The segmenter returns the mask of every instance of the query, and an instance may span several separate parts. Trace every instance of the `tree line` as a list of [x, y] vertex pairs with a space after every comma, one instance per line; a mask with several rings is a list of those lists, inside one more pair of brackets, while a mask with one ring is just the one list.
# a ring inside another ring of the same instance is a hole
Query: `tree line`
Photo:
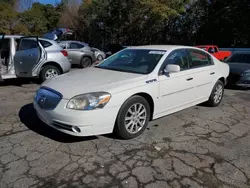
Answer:
[[33, 0], [0, 0], [0, 33], [12, 34], [35, 35], [40, 35], [59, 27], [65, 27], [75, 30], [75, 39], [83, 41], [97, 47], [104, 48], [109, 44], [135, 45], [152, 44], [178, 44], [187, 45], [210, 44], [215, 44], [221, 47], [249, 47], [250, 43], [250, 28], [249, 24], [250, 12], [250, 0], [148, 0], [62, 0], [55, 5], [45, 5]]

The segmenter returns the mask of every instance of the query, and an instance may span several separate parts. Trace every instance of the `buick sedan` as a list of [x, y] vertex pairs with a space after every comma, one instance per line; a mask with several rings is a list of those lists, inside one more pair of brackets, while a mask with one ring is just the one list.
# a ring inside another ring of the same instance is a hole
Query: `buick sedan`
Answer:
[[229, 66], [225, 63], [221, 62], [208, 53], [200, 49], [192, 47], [163, 45], [161, 46], [149, 46], [129, 47], [113, 55], [94, 67], [81, 70], [74, 71], [46, 81], [36, 93], [34, 99], [34, 106], [40, 119], [50, 126], [64, 133], [76, 136], [85, 136], [105, 134], [113, 132], [123, 139], [130, 139], [138, 136], [143, 133], [149, 121], [159, 118], [204, 102], [209, 106], [215, 107], [219, 105], [223, 97], [224, 89], [229, 72]]

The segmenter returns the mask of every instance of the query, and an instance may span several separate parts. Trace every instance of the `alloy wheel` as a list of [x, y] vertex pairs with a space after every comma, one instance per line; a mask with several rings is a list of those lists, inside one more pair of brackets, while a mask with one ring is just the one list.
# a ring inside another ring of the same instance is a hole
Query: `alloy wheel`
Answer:
[[125, 127], [128, 132], [132, 134], [135, 134], [139, 132], [145, 125], [147, 117], [147, 111], [144, 105], [139, 103], [132, 105], [128, 110], [125, 117]]

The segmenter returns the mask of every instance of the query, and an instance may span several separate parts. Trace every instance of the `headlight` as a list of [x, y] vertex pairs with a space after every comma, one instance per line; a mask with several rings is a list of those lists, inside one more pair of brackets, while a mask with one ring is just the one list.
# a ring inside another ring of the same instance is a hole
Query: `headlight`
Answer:
[[67, 104], [67, 108], [69, 109], [80, 110], [91, 110], [99, 108], [103, 108], [109, 101], [111, 97], [112, 96], [108, 93], [104, 92], [96, 92], [94, 93], [89, 93], [76, 96], [71, 99], [70, 100]]
[[250, 77], [250, 71], [249, 70], [244, 72], [243, 71], [242, 76], [249, 77]]

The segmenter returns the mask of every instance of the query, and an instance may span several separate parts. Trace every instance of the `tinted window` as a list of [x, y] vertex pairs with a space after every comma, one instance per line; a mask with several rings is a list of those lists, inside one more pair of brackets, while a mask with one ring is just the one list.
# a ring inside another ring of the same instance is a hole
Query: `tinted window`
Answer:
[[131, 49], [127, 49], [119, 52], [113, 56], [104, 61], [96, 67], [105, 69], [114, 70], [118, 71], [135, 73], [142, 74], [148, 74], [153, 71], [156, 66], [162, 57], [166, 52], [167, 51], [161, 50]]
[[210, 47], [209, 46], [208, 52], [210, 53], [214, 53], [215, 52], [214, 48]]
[[44, 48], [48, 47], [52, 45], [50, 42], [42, 40], [39, 41]]
[[19, 45], [19, 50], [26, 50], [31, 49], [39, 47], [38, 46], [37, 40], [33, 39], [22, 39]]
[[10, 39], [5, 39], [1, 40], [1, 50], [6, 51], [6, 50], [9, 51], [10, 49]]
[[195, 50], [188, 50], [188, 51], [190, 58], [190, 68], [194, 68], [210, 65], [212, 64], [212, 61], [208, 54], [205, 53], [201, 51]]
[[225, 61], [227, 62], [231, 63], [229, 62], [245, 63], [250, 63], [250, 54], [234, 54], [230, 57], [228, 57], [230, 58]]
[[78, 49], [79, 48], [77, 43], [70, 43], [70, 49]]
[[185, 50], [177, 50], [173, 52], [172, 52], [167, 58], [164, 63], [164, 67], [165, 66], [168, 64], [172, 64], [179, 65], [182, 71], [183, 70], [188, 69], [189, 67], [188, 59], [188, 55]]
[[215, 46], [214, 48], [214, 51], [215, 53], [219, 51], [218, 50]]
[[79, 49], [82, 48], [86, 47], [85, 46], [81, 44], [77, 44]]

